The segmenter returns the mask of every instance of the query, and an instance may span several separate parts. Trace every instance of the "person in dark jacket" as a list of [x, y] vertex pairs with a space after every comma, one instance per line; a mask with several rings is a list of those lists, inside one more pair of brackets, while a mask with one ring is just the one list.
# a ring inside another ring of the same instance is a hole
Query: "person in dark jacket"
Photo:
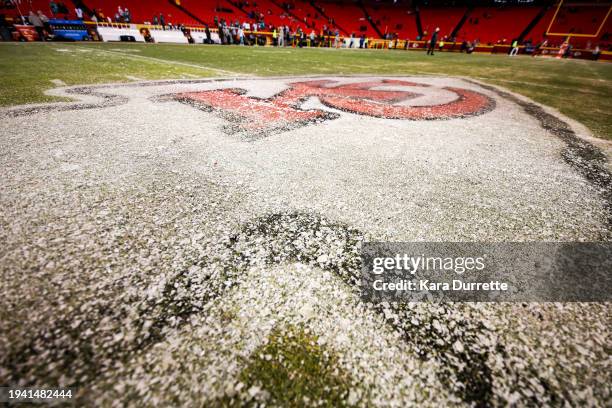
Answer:
[[440, 29], [438, 28], [436, 28], [430, 40], [429, 46], [427, 51], [427, 55], [434, 55], [434, 51], [437, 43], [438, 33]]
[[207, 44], [212, 44], [211, 35], [211, 33], [207, 24], [205, 27], [205, 37], [206, 35], [205, 42]]

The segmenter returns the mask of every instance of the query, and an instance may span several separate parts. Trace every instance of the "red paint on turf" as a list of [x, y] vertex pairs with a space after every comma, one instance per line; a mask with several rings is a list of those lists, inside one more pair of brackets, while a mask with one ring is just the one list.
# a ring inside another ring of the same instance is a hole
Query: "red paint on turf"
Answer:
[[205, 105], [217, 110], [220, 110], [226, 113], [227, 118], [239, 123], [245, 130], [258, 131], [290, 123], [314, 120], [325, 117], [325, 112], [316, 110], [308, 111], [299, 110], [291, 106], [283, 104], [273, 100], [272, 101], [244, 96], [236, 90], [228, 89], [224, 90], [219, 90], [179, 94], [178, 98], [191, 100]]
[[319, 110], [300, 110], [301, 104], [309, 98], [316, 97], [327, 106], [356, 114], [393, 119], [421, 120], [444, 119], [475, 115], [486, 111], [492, 102], [490, 98], [477, 92], [459, 88], [442, 88], [458, 95], [457, 99], [449, 103], [427, 106], [400, 106], [395, 104], [421, 95], [413, 92], [393, 90], [376, 90], [371, 88], [393, 85], [419, 87], [430, 87], [428, 85], [399, 80], [381, 80], [332, 86], [336, 81], [324, 80], [315, 80], [290, 83], [288, 89], [268, 99], [264, 99], [245, 96], [243, 90], [229, 89], [176, 94], [175, 99], [191, 101], [220, 112], [229, 120], [237, 125], [238, 131], [263, 132], [298, 126], [312, 121], [323, 120], [329, 117], [329, 113]]
[[458, 98], [449, 103], [437, 105], [425, 106], [401, 106], [371, 102], [366, 100], [360, 100], [331, 96], [320, 97], [321, 102], [326, 105], [331, 107], [350, 112], [364, 115], [394, 119], [425, 120], [444, 119], [467, 116], [473, 115], [486, 109], [490, 102], [488, 97], [480, 93], [458, 88], [443, 88], [458, 95]]

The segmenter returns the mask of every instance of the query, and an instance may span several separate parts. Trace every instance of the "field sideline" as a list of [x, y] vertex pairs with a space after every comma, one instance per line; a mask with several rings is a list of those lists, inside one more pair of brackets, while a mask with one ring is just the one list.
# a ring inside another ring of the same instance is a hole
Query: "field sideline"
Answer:
[[504, 55], [467, 55], [455, 53], [437, 53], [433, 58], [416, 51], [307, 49], [169, 45], [159, 44], [61, 43], [41, 44], [7, 43], [0, 45], [0, 71], [4, 79], [0, 83], [0, 106], [53, 101], [60, 99], [43, 94], [46, 90], [64, 83], [68, 85], [136, 81], [142, 79], [159, 79], [255, 75], [260, 76], [323, 74], [363, 74], [442, 75], [471, 77], [492, 84], [501, 86], [554, 108], [589, 127], [596, 136], [612, 141], [612, 114], [610, 108], [612, 93], [612, 64], [579, 60], [555, 60], [550, 58], [508, 57]]

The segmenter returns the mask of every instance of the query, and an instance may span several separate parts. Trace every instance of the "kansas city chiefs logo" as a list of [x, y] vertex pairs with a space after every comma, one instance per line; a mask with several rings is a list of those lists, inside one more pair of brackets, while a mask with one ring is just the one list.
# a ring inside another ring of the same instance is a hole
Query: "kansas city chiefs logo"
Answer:
[[[430, 85], [398, 80], [385, 79], [358, 83], [342, 84], [329, 80], [315, 80], [290, 83], [287, 89], [269, 98], [258, 98], [246, 95], [247, 91], [243, 89], [223, 89], [181, 93], [170, 96], [173, 99], [207, 111], [213, 112], [226, 119], [230, 123], [223, 129], [229, 134], [239, 134], [252, 138], [280, 132], [339, 117], [337, 113], [316, 109], [301, 109], [302, 105], [310, 98], [316, 97], [324, 106], [351, 113], [373, 117], [404, 120], [434, 120], [460, 118], [479, 115], [489, 111], [494, 108], [494, 101], [486, 95], [470, 90], [451, 87], [439, 88], [457, 95], [455, 99], [446, 103], [422, 106], [407, 106], [406, 101], [424, 95], [417, 90], [432, 87]], [[395, 90], [374, 90], [379, 87], [415, 87], [417, 91]]]

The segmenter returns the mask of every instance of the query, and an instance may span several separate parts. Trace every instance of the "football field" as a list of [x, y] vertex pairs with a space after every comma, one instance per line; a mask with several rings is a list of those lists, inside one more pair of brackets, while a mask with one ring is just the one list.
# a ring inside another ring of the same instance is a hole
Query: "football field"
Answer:
[[465, 76], [501, 86], [556, 109], [588, 126], [598, 137], [608, 139], [612, 138], [612, 114], [609, 107], [612, 96], [612, 65], [581, 60], [556, 60], [552, 58], [510, 57], [505, 55], [438, 53], [433, 58], [420, 51], [384, 50], [355, 50], [231, 47], [199, 46], [185, 47], [180, 45], [162, 44], [78, 43], [40, 44], [0, 43], [0, 71], [4, 75], [0, 86], [0, 106], [58, 100], [44, 95], [44, 90], [54, 87], [53, 81], [58, 79], [70, 85], [111, 82], [126, 82], [141, 79], [168, 79], [239, 75], [274, 76], [327, 74], [369, 74]]
[[[246, 47], [51, 43], [47, 44], [0, 44], [0, 243], [0, 385], [71, 387], [80, 406], [392, 406], [606, 406], [611, 398], [610, 329], [612, 322], [609, 302], [565, 302], [562, 294], [508, 302], [368, 302], [361, 296], [362, 246], [368, 242], [468, 242], [472, 243], [609, 242], [612, 237], [611, 109], [612, 65], [608, 63], [494, 55], [367, 50], [285, 49]], [[609, 288], [609, 272], [597, 287]]]

